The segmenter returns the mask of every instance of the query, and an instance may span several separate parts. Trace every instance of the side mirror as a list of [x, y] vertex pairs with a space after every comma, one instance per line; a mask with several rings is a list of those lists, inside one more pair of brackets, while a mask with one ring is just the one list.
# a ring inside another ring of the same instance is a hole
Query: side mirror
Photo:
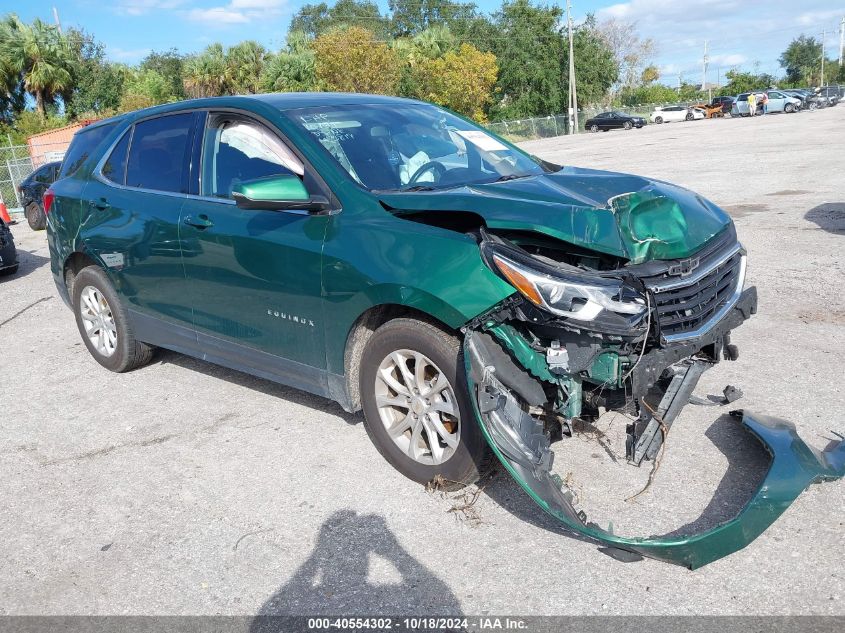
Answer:
[[331, 206], [328, 200], [323, 196], [310, 196], [300, 178], [292, 174], [287, 174], [266, 177], [239, 183], [233, 187], [232, 196], [239, 208], [253, 210], [299, 210], [311, 213], [319, 213], [329, 210]]

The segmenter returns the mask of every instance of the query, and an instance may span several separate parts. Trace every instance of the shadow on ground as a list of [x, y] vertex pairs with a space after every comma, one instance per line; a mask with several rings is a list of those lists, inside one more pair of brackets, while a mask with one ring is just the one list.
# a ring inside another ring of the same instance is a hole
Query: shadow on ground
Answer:
[[333, 401], [278, 383], [241, 372], [165, 349], [160, 349], [156, 351], [155, 361], [161, 364], [171, 364], [193, 371], [197, 371], [206, 375], [277, 398], [283, 399], [293, 403], [309, 407], [318, 411], [339, 417], [347, 423], [352, 425], [357, 424], [363, 419], [361, 414], [351, 414], [344, 411], [341, 406]]
[[[263, 604], [250, 627], [251, 633], [265, 633], [282, 630], [282, 623], [271, 616], [298, 615], [330, 615], [351, 616], [357, 614], [460, 616], [461, 608], [457, 598], [445, 583], [407, 552], [397, 540], [382, 516], [372, 514], [362, 515], [348, 509], [333, 513], [321, 526], [314, 550], [288, 581]], [[375, 565], [381, 570], [392, 567], [388, 575], [396, 579], [386, 582], [373, 582], [371, 571]], [[283, 630], [291, 630], [288, 622]]]
[[17, 249], [17, 253], [19, 265], [18, 271], [10, 275], [0, 275], [0, 283], [5, 280], [10, 280], [23, 277], [50, 263], [50, 259], [21, 249]]
[[823, 230], [840, 235], [845, 234], [845, 203], [824, 203], [815, 207], [807, 212], [803, 218], [815, 223]]

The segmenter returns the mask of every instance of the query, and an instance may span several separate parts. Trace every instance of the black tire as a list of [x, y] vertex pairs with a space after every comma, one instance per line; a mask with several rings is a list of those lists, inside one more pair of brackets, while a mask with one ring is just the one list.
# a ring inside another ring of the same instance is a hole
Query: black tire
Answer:
[[659, 116], [655, 118], [654, 122], [657, 124], [662, 124], [664, 121], [662, 117]]
[[596, 133], [599, 131], [599, 127], [597, 125], [593, 124], [589, 128], [591, 132]]
[[[104, 367], [112, 371], [120, 373], [129, 371], [144, 365], [151, 360], [155, 348], [136, 340], [126, 310], [104, 271], [96, 266], [88, 266], [80, 271], [74, 279], [72, 303], [78, 329], [85, 345], [95, 360]], [[117, 339], [114, 352], [110, 357], [96, 350], [86, 333], [80, 309], [82, 290], [92, 285], [106, 300], [117, 331]]]
[[0, 277], [10, 276], [16, 273], [19, 268], [19, 264], [14, 264], [13, 266], [0, 270]]
[[694, 120], [694, 116], [693, 113], [689, 112], [688, 114], [687, 112], [686, 118], [685, 116], [686, 121], [692, 121]]
[[787, 113], [793, 113], [795, 110], [794, 104], [789, 103], [784, 106], [784, 111]]
[[625, 130], [629, 130], [632, 129], [632, 124], [630, 121], [626, 121], [623, 125], [623, 126]]
[[25, 215], [28, 223], [31, 229], [37, 231], [46, 229], [46, 216], [40, 204], [36, 202], [32, 202], [25, 208]]
[[[361, 356], [359, 387], [367, 434], [380, 453], [398, 471], [413, 481], [424, 484], [437, 479], [443, 489], [456, 489], [476, 482], [484, 471], [490, 452], [474, 414], [467, 389], [461, 341], [430, 323], [410, 318], [400, 318], [388, 322], [375, 331]], [[379, 366], [391, 353], [404, 349], [419, 352], [432, 361], [449, 381], [454, 391], [460, 414], [459, 441], [451, 457], [436, 465], [422, 464], [404, 453], [389, 435], [381, 419], [376, 401], [375, 384]]]

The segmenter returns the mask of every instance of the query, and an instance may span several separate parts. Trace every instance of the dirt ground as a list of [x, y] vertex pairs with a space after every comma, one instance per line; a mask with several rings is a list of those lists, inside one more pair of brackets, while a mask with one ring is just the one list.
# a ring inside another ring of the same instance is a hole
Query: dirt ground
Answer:
[[[88, 357], [71, 314], [58, 297], [52, 281], [44, 233], [34, 233], [23, 223], [12, 228], [22, 260], [19, 274], [0, 281], [0, 497], [0, 614], [303, 614], [408, 613], [433, 614], [845, 614], [845, 483], [812, 486], [768, 531], [746, 549], [695, 572], [653, 561], [620, 563], [560, 531], [503, 472], [489, 479], [469, 511], [449, 511], [473, 499], [473, 489], [459, 496], [427, 492], [387, 466], [367, 439], [359, 416], [345, 414], [337, 405], [275, 384], [169, 352], [160, 351], [151, 365], [129, 374], [110, 374]], [[845, 432], [845, 135], [845, 105], [813, 113], [653, 125], [641, 129], [526, 142], [525, 149], [553, 162], [636, 173], [675, 182], [701, 193], [730, 212], [749, 255], [749, 283], [759, 287], [760, 312], [733, 335], [741, 357], [704, 373], [697, 394], [718, 394], [730, 383], [746, 394], [734, 407], [686, 407], [672, 431], [652, 489], [632, 502], [624, 500], [643, 486], [649, 471], [624, 464], [624, 417], [604, 415], [595, 431], [555, 444], [557, 472], [571, 483], [590, 519], [624, 534], [643, 535], [707, 528], [735, 513], [755, 490], [767, 463], [758, 446], [724, 414], [738, 406], [791, 420], [808, 443], [822, 449], [835, 431]]]

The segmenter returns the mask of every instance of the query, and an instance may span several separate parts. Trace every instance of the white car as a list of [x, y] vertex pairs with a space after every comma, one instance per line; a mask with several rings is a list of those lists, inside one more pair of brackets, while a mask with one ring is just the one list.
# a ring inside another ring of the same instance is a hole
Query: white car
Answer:
[[656, 107], [650, 116], [651, 122], [659, 124], [666, 122], [683, 121], [691, 121], [705, 118], [705, 114], [701, 110], [678, 105], [676, 106]]

